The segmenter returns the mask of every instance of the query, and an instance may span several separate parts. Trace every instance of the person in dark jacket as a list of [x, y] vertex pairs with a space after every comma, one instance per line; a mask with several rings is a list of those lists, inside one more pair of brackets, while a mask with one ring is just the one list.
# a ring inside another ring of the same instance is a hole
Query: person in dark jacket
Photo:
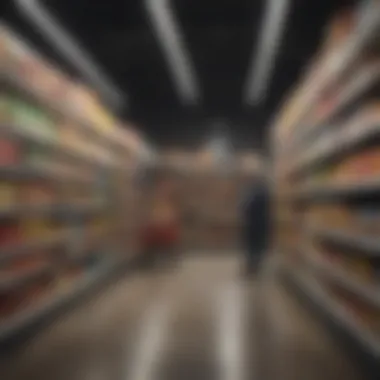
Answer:
[[269, 246], [271, 229], [270, 222], [270, 200], [268, 187], [264, 180], [257, 178], [246, 197], [243, 206], [243, 239], [245, 254], [245, 265], [246, 273], [249, 274], [257, 272], [263, 259], [265, 253]]

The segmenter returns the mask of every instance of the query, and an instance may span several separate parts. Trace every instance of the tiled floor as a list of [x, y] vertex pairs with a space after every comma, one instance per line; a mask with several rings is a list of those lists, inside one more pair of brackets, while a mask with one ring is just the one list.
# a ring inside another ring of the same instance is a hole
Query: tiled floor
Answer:
[[129, 275], [87, 303], [64, 317], [52, 327], [40, 334], [29, 345], [2, 364], [1, 380], [30, 380], [196, 380], [244, 380], [248, 379], [267, 380], [356, 380], [360, 379], [355, 367], [341, 352], [324, 330], [310, 316], [276, 281], [270, 265], [258, 280], [243, 280], [239, 278], [238, 257], [208, 257], [197, 256], [185, 259], [177, 268], [162, 272]]

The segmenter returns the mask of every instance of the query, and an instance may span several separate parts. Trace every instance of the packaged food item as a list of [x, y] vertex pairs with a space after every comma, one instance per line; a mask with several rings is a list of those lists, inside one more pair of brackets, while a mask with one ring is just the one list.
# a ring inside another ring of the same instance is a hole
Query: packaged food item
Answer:
[[25, 134], [49, 141], [55, 140], [56, 136], [54, 120], [44, 112], [32, 105], [16, 97], [10, 96], [6, 96], [2, 102], [2, 107], [4, 114], [4, 116], [7, 121], [12, 123], [12, 127], [17, 129]]
[[0, 247], [2, 247], [10, 245], [14, 245], [20, 243], [22, 240], [22, 235], [19, 224], [17, 221], [11, 220], [2, 220], [0, 224]]
[[41, 182], [30, 182], [21, 185], [20, 191], [22, 202], [27, 205], [52, 205], [56, 203], [55, 194], [52, 186], [47, 183]]
[[9, 99], [9, 97], [4, 94], [0, 93], [0, 121], [5, 124], [8, 124], [12, 122], [12, 110], [11, 103]]
[[12, 207], [13, 206], [17, 205], [19, 198], [19, 191], [18, 185], [10, 182], [8, 182], [2, 181], [4, 182], [0, 182], [0, 209], [7, 209]]
[[349, 182], [362, 179], [369, 179], [380, 175], [380, 147], [374, 147], [361, 152], [347, 158], [342, 162], [335, 167], [333, 178], [337, 181], [342, 182]]
[[45, 217], [38, 219], [26, 219], [22, 220], [20, 224], [22, 233], [25, 239], [29, 241], [33, 239], [36, 240], [40, 238], [42, 239], [51, 237], [55, 235], [57, 231], [59, 231], [60, 227], [57, 223], [50, 220]]
[[19, 163], [21, 156], [21, 152], [20, 145], [15, 141], [10, 140], [12, 139], [3, 138], [0, 137], [0, 166], [10, 166]]
[[64, 146], [72, 148], [74, 150], [81, 149], [82, 147], [82, 140], [84, 140], [83, 135], [81, 139], [81, 137], [77, 127], [76, 127], [66, 120], [62, 120], [58, 126], [59, 136], [60, 143]]

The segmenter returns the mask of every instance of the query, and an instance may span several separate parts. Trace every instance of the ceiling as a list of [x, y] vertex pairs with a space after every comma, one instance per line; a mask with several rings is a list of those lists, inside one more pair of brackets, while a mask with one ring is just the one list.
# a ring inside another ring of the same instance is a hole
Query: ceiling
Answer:
[[[282, 101], [316, 51], [323, 35], [324, 27], [333, 13], [351, 1], [327, 0], [290, 0], [290, 8], [271, 77], [267, 89], [267, 97], [259, 104], [247, 106], [243, 100], [243, 92], [252, 56], [256, 50], [266, 0], [167, 0], [182, 32], [186, 50], [196, 75], [200, 95], [198, 101], [191, 105], [184, 103], [178, 93], [173, 75], [159, 39], [151, 23], [143, 0], [109, 0], [105, 1], [83, 0], [40, 0], [41, 4], [65, 27], [97, 63], [124, 95], [125, 103], [116, 111], [121, 117], [136, 124], [150, 142], [158, 146], [178, 146], [186, 148], [197, 147], [208, 138], [218, 124], [226, 125], [233, 145], [238, 148], [254, 148], [265, 147], [268, 127]], [[77, 70], [43, 38], [20, 12], [11, 0], [1, 5], [6, 21], [40, 49], [48, 57], [73, 76], [80, 76]]]

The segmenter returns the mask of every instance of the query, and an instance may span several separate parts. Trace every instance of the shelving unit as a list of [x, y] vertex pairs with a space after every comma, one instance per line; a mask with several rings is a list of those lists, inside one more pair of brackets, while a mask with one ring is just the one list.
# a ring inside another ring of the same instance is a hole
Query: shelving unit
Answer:
[[320, 311], [331, 326], [345, 336], [350, 337], [350, 342], [376, 367], [375, 374], [380, 372], [380, 130], [380, 46], [377, 41], [380, 37], [380, 3], [376, 1], [366, 1], [360, 6], [338, 15], [327, 30], [326, 39], [312, 67], [280, 114], [273, 127], [273, 139], [277, 224], [278, 248], [282, 253], [283, 269], [289, 282], [313, 304], [315, 310]]
[[135, 215], [130, 211], [136, 206], [133, 194], [137, 192], [134, 182], [134, 172], [139, 161], [139, 150], [145, 148], [135, 133], [118, 127], [117, 122], [100, 103], [88, 88], [70, 80], [47, 63], [6, 27], [0, 25], [0, 50], [2, 58], [2, 66], [0, 74], [0, 347], [60, 310], [72, 301], [91, 290], [126, 264], [132, 255], [134, 234], [132, 228], [125, 230], [125, 225], [133, 226], [136, 222]]

